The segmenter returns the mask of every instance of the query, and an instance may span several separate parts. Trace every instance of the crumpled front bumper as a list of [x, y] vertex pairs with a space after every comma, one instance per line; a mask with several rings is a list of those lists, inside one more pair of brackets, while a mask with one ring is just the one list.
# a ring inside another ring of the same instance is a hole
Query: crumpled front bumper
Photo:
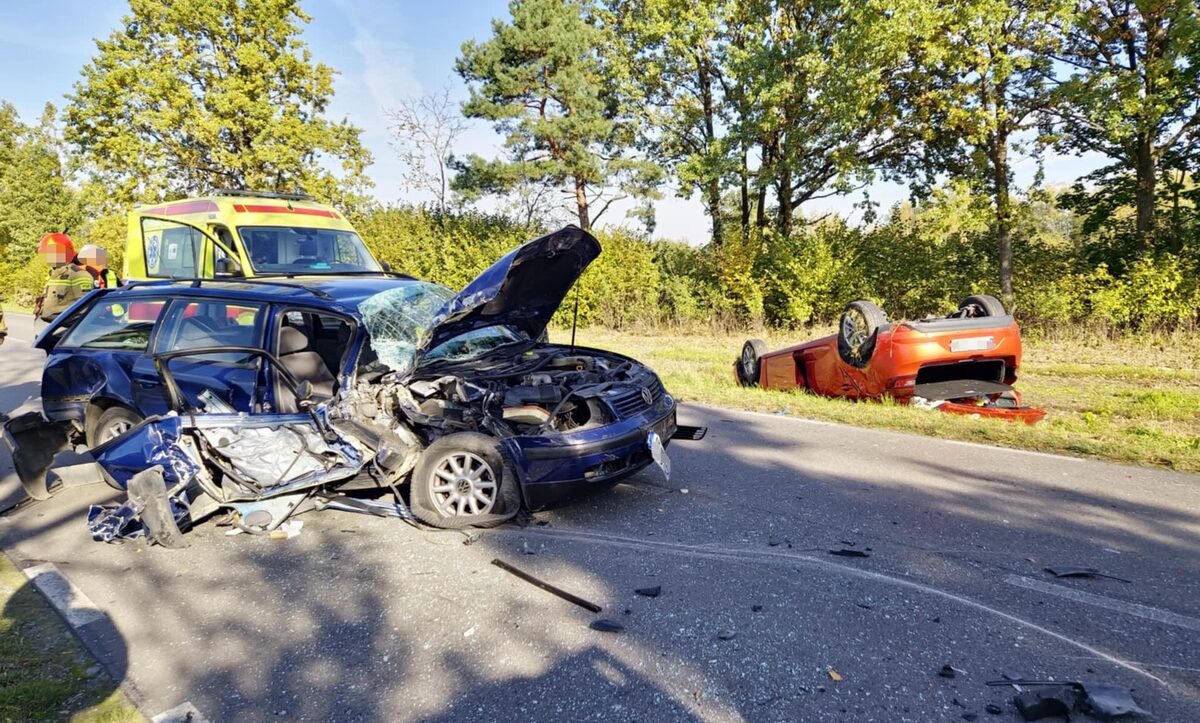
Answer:
[[581, 432], [538, 436], [518, 436], [505, 439], [502, 443], [507, 457], [516, 469], [528, 509], [535, 510], [557, 504], [602, 485], [613, 482], [637, 472], [653, 462], [649, 439], [652, 431], [667, 445], [676, 430], [676, 403], [670, 395], [664, 393], [656, 402], [644, 411], [615, 423]]

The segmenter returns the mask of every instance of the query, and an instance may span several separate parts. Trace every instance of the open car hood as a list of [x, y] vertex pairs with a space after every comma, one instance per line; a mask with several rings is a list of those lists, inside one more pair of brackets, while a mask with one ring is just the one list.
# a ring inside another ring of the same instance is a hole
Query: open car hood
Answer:
[[599, 242], [590, 234], [573, 225], [526, 243], [502, 257], [446, 303], [432, 320], [417, 349], [417, 357], [443, 343], [468, 331], [494, 325], [505, 325], [525, 333], [533, 340], [540, 336], [578, 278], [601, 251]]

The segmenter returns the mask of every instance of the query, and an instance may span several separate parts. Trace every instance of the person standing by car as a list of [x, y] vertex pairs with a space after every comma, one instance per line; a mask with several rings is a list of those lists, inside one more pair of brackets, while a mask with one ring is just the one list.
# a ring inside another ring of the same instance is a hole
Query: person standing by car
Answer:
[[87, 244], [80, 249], [77, 256], [79, 261], [93, 278], [97, 288], [114, 288], [120, 285], [120, 281], [115, 272], [108, 268], [106, 250], [94, 244]]
[[52, 321], [62, 312], [91, 290], [96, 287], [96, 282], [88, 271], [80, 265], [71, 240], [65, 233], [51, 233], [43, 237], [39, 243], [38, 254], [52, 267], [44, 290], [35, 306], [35, 316], [47, 322]]

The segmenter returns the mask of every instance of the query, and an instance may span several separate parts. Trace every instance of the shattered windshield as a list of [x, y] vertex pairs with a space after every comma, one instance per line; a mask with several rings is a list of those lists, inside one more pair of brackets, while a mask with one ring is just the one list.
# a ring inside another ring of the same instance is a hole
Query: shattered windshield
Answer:
[[358, 307], [369, 335], [372, 350], [383, 365], [398, 373], [405, 373], [413, 367], [417, 347], [436, 315], [447, 301], [454, 297], [454, 293], [445, 287], [426, 282], [414, 281], [371, 296], [360, 303]]
[[471, 359], [482, 355], [496, 348], [525, 340], [524, 336], [505, 326], [488, 326], [461, 334], [443, 343], [431, 350], [425, 355], [425, 359], [433, 360], [456, 361]]

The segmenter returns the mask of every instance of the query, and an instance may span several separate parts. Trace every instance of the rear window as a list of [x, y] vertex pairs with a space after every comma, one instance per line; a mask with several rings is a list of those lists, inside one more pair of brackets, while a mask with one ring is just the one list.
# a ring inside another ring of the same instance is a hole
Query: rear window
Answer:
[[153, 329], [165, 305], [165, 300], [102, 299], [94, 305], [58, 345], [58, 347], [142, 351], [147, 348]]

